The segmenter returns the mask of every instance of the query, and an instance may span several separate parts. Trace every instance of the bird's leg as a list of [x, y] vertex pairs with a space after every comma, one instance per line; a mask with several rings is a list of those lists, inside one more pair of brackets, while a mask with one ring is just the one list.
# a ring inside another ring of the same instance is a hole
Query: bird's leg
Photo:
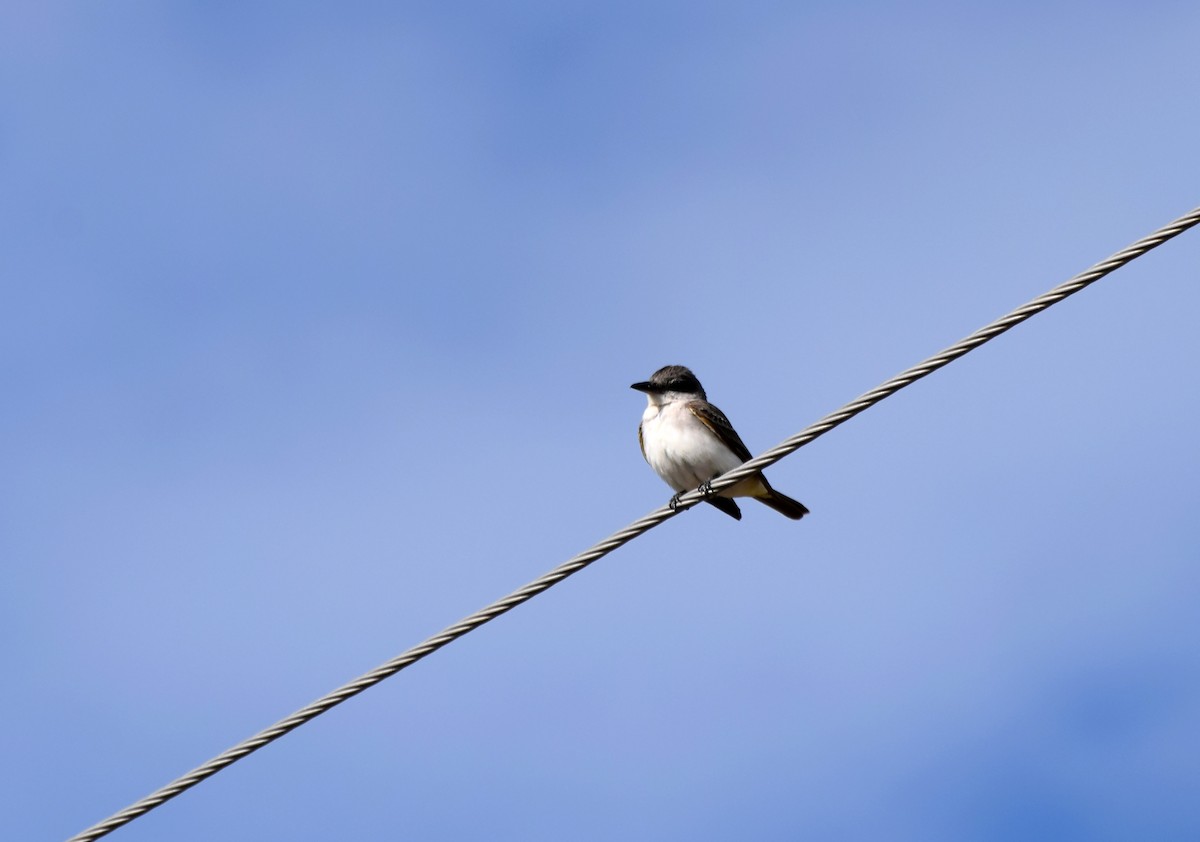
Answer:
[[672, 496], [668, 504], [668, 505], [672, 512], [677, 511], [681, 496], [686, 492], [679, 492]]
[[712, 482], [711, 478], [700, 485], [697, 490], [706, 498], [714, 495], [715, 493], [712, 487]]

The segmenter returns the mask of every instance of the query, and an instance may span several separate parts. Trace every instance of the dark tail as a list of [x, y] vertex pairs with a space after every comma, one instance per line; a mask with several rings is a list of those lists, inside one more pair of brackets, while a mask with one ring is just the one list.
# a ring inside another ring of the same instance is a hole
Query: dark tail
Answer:
[[799, 502], [773, 489], [768, 486], [768, 495], [754, 498], [787, 517], [794, 520], [798, 520], [809, 513], [809, 509]]

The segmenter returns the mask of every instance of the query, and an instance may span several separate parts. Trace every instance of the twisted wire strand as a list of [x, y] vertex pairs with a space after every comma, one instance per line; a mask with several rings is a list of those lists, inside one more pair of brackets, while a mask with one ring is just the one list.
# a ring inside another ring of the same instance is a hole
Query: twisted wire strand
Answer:
[[[526, 585], [439, 632], [369, 672], [344, 685], [204, 763], [141, 800], [70, 838], [67, 842], [93, 842], [192, 787], [226, 767], [482, 625], [525, 602], [673, 516], [703, 501], [706, 495], [698, 490], [681, 495], [675, 508], [666, 505], [646, 515]], [[776, 462], [906, 386], [944, 366], [1045, 309], [1071, 295], [1200, 222], [1200, 206], [1112, 256], [864, 394], [758, 456], [709, 483], [713, 492], [726, 488]]]
[[[914, 382], [937, 370], [1051, 306], [1088, 286], [1145, 253], [1200, 223], [1200, 208], [1196, 208], [1022, 306], [981, 328], [963, 339], [900, 373], [755, 458], [711, 481], [709, 493], [715, 493], [775, 463], [804, 445]], [[677, 508], [691, 507], [702, 501], [706, 495], [697, 490], [681, 495]]]

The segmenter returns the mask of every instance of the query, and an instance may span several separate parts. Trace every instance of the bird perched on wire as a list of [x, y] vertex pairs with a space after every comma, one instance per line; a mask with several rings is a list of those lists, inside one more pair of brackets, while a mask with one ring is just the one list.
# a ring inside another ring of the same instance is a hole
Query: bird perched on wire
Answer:
[[631, 388], [647, 394], [648, 403], [639, 426], [639, 441], [644, 458], [662, 479], [677, 492], [670, 501], [673, 509], [681, 494], [692, 489], [708, 490], [706, 501], [738, 521], [742, 513], [732, 497], [752, 497], [790, 518], [798, 520], [810, 512], [803, 504], [773, 489], [761, 471], [715, 494], [711, 494], [710, 481], [751, 459], [752, 455], [723, 413], [707, 400], [705, 391], [693, 373], [685, 366], [671, 365], [657, 370], [649, 380], [632, 384]]

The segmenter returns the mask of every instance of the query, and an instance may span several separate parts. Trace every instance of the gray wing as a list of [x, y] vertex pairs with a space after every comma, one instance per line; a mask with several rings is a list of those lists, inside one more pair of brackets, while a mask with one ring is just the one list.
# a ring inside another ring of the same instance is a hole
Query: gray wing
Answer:
[[699, 400], [690, 402], [686, 405], [689, 410], [744, 462], [752, 459], [752, 454], [743, 442], [726, 417], [718, 408], [706, 401]]
[[648, 462], [645, 451], [643, 431], [643, 427], [641, 423], [639, 423], [638, 432], [638, 436], [639, 446], [644, 459]]

